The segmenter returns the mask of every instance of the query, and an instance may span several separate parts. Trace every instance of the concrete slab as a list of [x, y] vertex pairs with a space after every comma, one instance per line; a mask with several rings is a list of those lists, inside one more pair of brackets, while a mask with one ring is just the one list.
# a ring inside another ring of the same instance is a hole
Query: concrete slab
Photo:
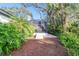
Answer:
[[56, 36], [46, 33], [34, 33], [34, 35], [35, 39], [39, 39], [50, 38], [58, 38]]

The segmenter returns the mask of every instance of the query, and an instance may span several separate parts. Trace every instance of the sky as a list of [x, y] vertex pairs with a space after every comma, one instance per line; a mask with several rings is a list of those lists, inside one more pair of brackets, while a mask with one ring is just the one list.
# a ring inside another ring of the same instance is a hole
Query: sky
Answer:
[[[28, 7], [27, 10], [28, 10], [32, 13], [33, 19], [40, 19], [40, 14], [37, 12], [36, 11], [34, 8], [35, 7]], [[0, 7], [20, 7], [22, 5], [19, 3], [0, 3]]]

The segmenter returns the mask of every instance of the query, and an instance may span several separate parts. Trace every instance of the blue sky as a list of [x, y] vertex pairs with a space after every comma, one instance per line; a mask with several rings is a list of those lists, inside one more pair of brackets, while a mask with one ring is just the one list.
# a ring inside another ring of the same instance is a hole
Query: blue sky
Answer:
[[[19, 3], [0, 3], [0, 7], [20, 7], [22, 5]], [[40, 19], [40, 14], [37, 12], [36, 11], [34, 8], [35, 7], [28, 7], [27, 9], [31, 11], [34, 19]]]

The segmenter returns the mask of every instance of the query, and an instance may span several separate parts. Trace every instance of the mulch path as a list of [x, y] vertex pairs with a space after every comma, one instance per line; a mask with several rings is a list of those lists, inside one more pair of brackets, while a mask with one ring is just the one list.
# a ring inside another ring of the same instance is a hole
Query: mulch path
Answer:
[[26, 42], [23, 43], [20, 49], [14, 50], [11, 55], [14, 56], [67, 56], [67, 52], [65, 48], [64, 48], [60, 42], [60, 40], [59, 42], [57, 38], [45, 38], [43, 39], [30, 39]]

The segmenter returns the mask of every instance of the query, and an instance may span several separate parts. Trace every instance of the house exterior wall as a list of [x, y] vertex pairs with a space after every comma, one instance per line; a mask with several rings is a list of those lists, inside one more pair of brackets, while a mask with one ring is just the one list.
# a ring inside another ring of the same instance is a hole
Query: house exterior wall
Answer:
[[28, 21], [32, 20], [32, 17], [29, 15], [27, 15], [27, 19]]
[[8, 23], [11, 19], [5, 16], [0, 14], [0, 22], [3, 23]]

